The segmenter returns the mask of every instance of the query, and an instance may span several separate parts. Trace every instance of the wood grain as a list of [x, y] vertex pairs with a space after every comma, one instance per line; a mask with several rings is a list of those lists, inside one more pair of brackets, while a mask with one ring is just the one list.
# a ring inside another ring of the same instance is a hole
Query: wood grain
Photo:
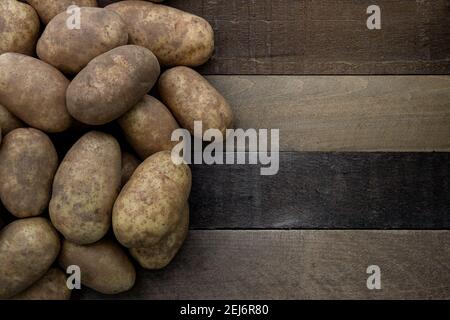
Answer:
[[276, 176], [260, 176], [260, 165], [193, 165], [193, 184], [190, 201], [191, 205], [191, 229], [198, 229], [371, 229], [450, 229], [450, 153], [306, 153], [284, 152], [280, 154], [280, 170]]
[[[450, 231], [445, 231], [192, 231], [180, 253], [166, 270], [153, 272], [140, 270], [135, 288], [130, 292], [116, 296], [104, 296], [89, 290], [84, 291], [81, 298], [86, 299], [215, 299], [450, 299]], [[378, 265], [381, 270], [381, 290], [368, 290], [366, 286], [367, 277], [366, 270], [369, 265]]]
[[210, 76], [208, 78], [230, 102], [234, 109], [237, 128], [280, 129], [280, 150], [289, 151], [450, 151], [450, 76]]
[[[317, 0], [288, 0], [266, 1], [242, 0], [171, 0], [165, 4], [202, 16], [208, 20], [215, 30], [216, 48], [212, 61], [199, 70], [209, 74], [443, 74], [450, 73], [450, 0], [379, 0], [375, 3], [371, 0], [343, 0], [339, 1]], [[369, 31], [366, 25], [367, 7], [374, 4], [380, 5], [382, 15], [382, 30]], [[101, 0], [101, 5], [119, 1]]]

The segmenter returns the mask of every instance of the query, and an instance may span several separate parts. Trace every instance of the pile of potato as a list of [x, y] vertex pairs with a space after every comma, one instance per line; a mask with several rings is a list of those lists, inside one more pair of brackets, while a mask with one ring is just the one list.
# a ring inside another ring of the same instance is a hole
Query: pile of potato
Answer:
[[[116, 294], [133, 288], [136, 276], [132, 257], [145, 269], [159, 269], [168, 265], [186, 238], [189, 222], [188, 200], [192, 181], [190, 167], [185, 164], [175, 165], [171, 159], [171, 150], [177, 142], [170, 141], [172, 132], [181, 126], [193, 132], [193, 121], [203, 121], [203, 130], [214, 128], [222, 132], [232, 127], [233, 115], [225, 99], [199, 74], [191, 68], [204, 64], [212, 55], [214, 48], [213, 28], [204, 19], [170, 7], [146, 1], [122, 1], [99, 9], [95, 0], [0, 0], [0, 299], [69, 299], [71, 294], [66, 284], [66, 268], [74, 265], [80, 267], [82, 284], [105, 294]], [[66, 10], [72, 3], [81, 7], [81, 29], [70, 29], [65, 22], [71, 17]], [[155, 86], [154, 97], [147, 94]]]

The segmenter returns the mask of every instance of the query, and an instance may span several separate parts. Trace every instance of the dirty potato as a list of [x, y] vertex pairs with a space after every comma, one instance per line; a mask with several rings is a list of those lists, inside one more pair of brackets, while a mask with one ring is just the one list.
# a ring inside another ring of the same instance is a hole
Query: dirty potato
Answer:
[[111, 223], [111, 211], [120, 187], [121, 179], [121, 151], [118, 142], [110, 135], [99, 132], [89, 132], [79, 139], [66, 155], [58, 169], [53, 182], [53, 191], [49, 208], [50, 218], [56, 229], [62, 233], [66, 239], [79, 244], [88, 244], [100, 240], [107, 232]]
[[24, 125], [21, 121], [6, 109], [4, 106], [0, 105], [0, 124], [2, 135], [4, 136], [13, 130], [19, 128], [23, 127]]
[[119, 242], [126, 247], [133, 248], [151, 247], [159, 242], [167, 235], [175, 229], [181, 218], [181, 213], [189, 196], [191, 185], [191, 175], [190, 168], [184, 164], [177, 165], [172, 162], [170, 151], [162, 151], [147, 158], [136, 170], [117, 198], [113, 210], [113, 230]]
[[64, 241], [59, 259], [59, 264], [65, 269], [71, 265], [76, 265], [80, 267], [82, 284], [99, 292], [105, 294], [115, 294], [127, 291], [134, 286], [136, 276], [134, 267], [125, 253], [117, 244], [107, 238], [93, 244], [82, 246], [71, 242], [67, 240]]
[[105, 8], [115, 11], [122, 17], [128, 26], [128, 30], [130, 39], [130, 43], [142, 46], [151, 50], [158, 58], [160, 64], [166, 67], [178, 66], [182, 65], [192, 67], [201, 65], [208, 61], [214, 50], [214, 33], [212, 28], [208, 22], [202, 18], [180, 10], [166, 6], [142, 1], [122, 1], [108, 6]]
[[132, 154], [128, 152], [124, 151], [122, 154], [122, 166], [121, 181], [121, 185], [124, 186], [128, 181], [129, 180], [136, 169], [140, 164], [141, 163], [139, 159], [138, 159]]
[[203, 129], [202, 135], [207, 129], [216, 129], [220, 130], [223, 136], [226, 137], [226, 129], [233, 127], [233, 114], [231, 108], [224, 98], [207, 80], [194, 70], [186, 67], [175, 67], [164, 72], [159, 80], [158, 87], [162, 100], [165, 104], [172, 112], [182, 127], [187, 129], [194, 135], [194, 121], [202, 121]]
[[181, 218], [174, 230], [167, 235], [158, 243], [148, 248], [140, 248], [130, 249], [130, 253], [138, 262], [143, 268], [150, 269], [161, 269], [167, 266], [175, 256], [181, 247], [188, 233], [189, 223], [189, 206], [186, 204], [183, 210]]
[[65, 273], [61, 270], [57, 268], [51, 268], [45, 275], [31, 286], [24, 291], [13, 297], [12, 299], [17, 300], [69, 300], [71, 295], [71, 290], [69, 290], [66, 283], [67, 279]]
[[126, 26], [119, 15], [109, 10], [98, 8], [84, 7], [80, 9], [80, 16], [83, 24], [82, 29], [70, 29], [66, 27], [66, 23], [71, 15], [63, 11], [50, 21], [37, 44], [37, 53], [40, 59], [54, 66], [64, 73], [75, 74], [82, 70], [92, 59], [116, 47], [126, 45], [128, 41], [128, 35]]
[[159, 101], [151, 96], [146, 95], [139, 103], [119, 119], [119, 123], [127, 140], [142, 159], [145, 159], [151, 155], [160, 151], [171, 150], [176, 143], [171, 141], [171, 136], [173, 131], [179, 128], [178, 124], [168, 109]]
[[75, 78], [68, 87], [67, 94], [67, 106], [70, 113], [74, 118], [86, 124], [93, 125], [100, 125], [115, 120], [137, 104], [148, 91], [153, 87], [160, 73], [160, 68], [157, 59], [151, 51], [143, 47], [128, 45], [113, 49], [93, 59]]
[[47, 219], [39, 217], [17, 220], [4, 227], [0, 232], [0, 299], [10, 298], [26, 289], [38, 280], [45, 274], [57, 257], [60, 249], [60, 240], [58, 235]]
[[65, 94], [69, 81], [62, 73], [52, 66], [37, 59], [20, 54], [14, 53], [6, 53], [0, 56], [0, 103], [21, 120], [33, 127], [48, 132], [60, 132], [65, 130], [70, 127], [72, 120], [66, 108], [66, 101]]
[[50, 198], [51, 186], [58, 164], [58, 156], [53, 144], [47, 135], [38, 130], [30, 128], [20, 128], [10, 132], [4, 139], [0, 153], [0, 196], [1, 200], [10, 213], [20, 218], [30, 217], [39, 215], [47, 208]]
[[60, 13], [65, 11], [72, 5], [76, 5], [79, 7], [97, 7], [97, 0], [24, 0], [29, 4], [36, 10], [43, 23], [46, 24], [50, 22], [53, 18]]
[[14, 0], [0, 0], [0, 55], [7, 52], [14, 52], [29, 55], [33, 55], [35, 51], [35, 45], [39, 36], [40, 24], [38, 15], [32, 7], [24, 3]]

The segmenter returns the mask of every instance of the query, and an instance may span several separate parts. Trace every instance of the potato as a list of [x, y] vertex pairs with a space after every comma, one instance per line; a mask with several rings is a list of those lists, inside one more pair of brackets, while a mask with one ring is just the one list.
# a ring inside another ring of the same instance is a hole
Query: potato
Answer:
[[60, 13], [48, 24], [37, 45], [37, 53], [40, 59], [54, 66], [64, 73], [75, 74], [82, 70], [92, 59], [116, 47], [126, 45], [128, 41], [128, 35], [126, 27], [120, 16], [113, 12], [105, 9], [85, 7], [80, 9], [80, 13], [83, 25], [81, 30], [66, 28], [66, 22], [70, 15], [65, 12]]
[[62, 233], [66, 239], [79, 244], [89, 244], [100, 240], [107, 232], [111, 224], [111, 211], [119, 190], [121, 181], [121, 151], [118, 142], [110, 135], [94, 131], [86, 134], [79, 139], [66, 155], [56, 173], [53, 185], [53, 192], [49, 207], [50, 218], [56, 229]]
[[45, 274], [55, 260], [60, 250], [60, 240], [58, 235], [47, 219], [39, 217], [17, 220], [4, 227], [0, 232], [0, 299], [9, 298], [21, 292], [45, 275]]
[[15, 52], [30, 55], [34, 54], [36, 42], [39, 36], [40, 24], [38, 15], [32, 7], [24, 3], [14, 0], [0, 0], [0, 55], [7, 52]]
[[138, 248], [130, 249], [130, 253], [138, 262], [143, 268], [150, 269], [161, 269], [167, 266], [175, 256], [181, 247], [188, 233], [189, 225], [189, 206], [186, 204], [183, 210], [181, 218], [176, 227], [173, 231], [164, 237], [161, 241], [149, 248]]
[[214, 33], [212, 28], [208, 22], [202, 18], [180, 10], [166, 6], [142, 1], [123, 1], [106, 6], [106, 8], [117, 12], [124, 20], [128, 26], [128, 30], [130, 39], [130, 43], [142, 46], [151, 50], [158, 58], [160, 64], [166, 67], [179, 66], [181, 65], [194, 67], [204, 64], [211, 57], [214, 50]]
[[95, 125], [105, 124], [118, 118], [138, 103], [147, 92], [153, 87], [160, 73], [160, 68], [157, 59], [151, 51], [142, 47], [131, 45], [126, 45], [111, 50], [94, 59], [78, 74], [69, 86], [67, 92], [67, 106], [70, 113], [74, 118], [86, 124]]
[[29, 4], [36, 10], [42, 21], [45, 24], [49, 23], [55, 16], [62, 12], [66, 11], [68, 7], [72, 5], [76, 5], [80, 7], [97, 7], [97, 0], [24, 0]]
[[69, 80], [59, 71], [55, 68], [37, 59], [20, 54], [14, 53], [6, 53], [0, 56], [0, 103], [16, 116], [29, 125], [35, 128], [48, 132], [60, 132], [65, 130], [71, 126], [71, 118], [66, 108], [66, 100], [65, 96], [66, 90], [69, 84]]
[[0, 105], [0, 123], [1, 131], [3, 135], [4, 136], [13, 130], [24, 126], [24, 124], [16, 117], [7, 110], [4, 106]]
[[57, 268], [51, 268], [41, 279], [36, 282], [30, 287], [25, 290], [12, 298], [12, 299], [17, 300], [69, 300], [71, 295], [71, 290], [69, 290], [66, 283], [67, 279], [64, 272]]
[[159, 92], [164, 103], [172, 112], [182, 127], [187, 129], [194, 135], [194, 121], [202, 121], [203, 132], [209, 129], [216, 129], [220, 130], [223, 136], [226, 137], [226, 129], [233, 127], [233, 114], [229, 105], [221, 94], [203, 77], [195, 71], [186, 67], [176, 67], [166, 71], [160, 78], [158, 86]]
[[128, 152], [123, 152], [122, 155], [122, 164], [121, 181], [121, 185], [124, 186], [128, 181], [131, 177], [135, 170], [140, 164], [140, 161], [132, 154]]
[[163, 151], [153, 155], [145, 160], [136, 170], [117, 198], [113, 210], [113, 230], [119, 242], [126, 247], [133, 248], [151, 247], [161, 241], [164, 237], [175, 229], [181, 218], [181, 213], [189, 196], [191, 185], [191, 173], [189, 168], [186, 164], [176, 165], [171, 161], [171, 151]]
[[82, 284], [103, 294], [115, 294], [127, 291], [134, 286], [136, 275], [134, 267], [125, 253], [117, 244], [108, 239], [104, 239], [93, 244], [83, 246], [64, 240], [59, 260], [60, 265], [65, 269], [71, 265], [76, 265], [80, 267]]
[[0, 196], [1, 200], [10, 213], [20, 218], [30, 217], [39, 215], [47, 208], [50, 198], [51, 186], [58, 164], [58, 158], [57, 153], [49, 137], [40, 131], [32, 128], [27, 129], [22, 128], [11, 131], [5, 138], [0, 153]]
[[171, 142], [171, 135], [173, 131], [179, 128], [178, 124], [166, 106], [156, 99], [147, 95], [134, 107], [119, 119], [119, 123], [127, 140], [142, 159], [145, 159], [149, 156], [160, 151], [171, 150], [178, 142]]

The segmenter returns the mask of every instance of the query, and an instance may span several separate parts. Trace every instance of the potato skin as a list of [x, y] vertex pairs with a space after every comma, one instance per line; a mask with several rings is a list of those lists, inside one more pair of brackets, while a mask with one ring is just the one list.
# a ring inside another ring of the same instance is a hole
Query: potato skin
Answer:
[[67, 106], [70, 113], [74, 118], [86, 124], [93, 125], [101, 125], [117, 119], [139, 102], [142, 98], [155, 84], [160, 73], [160, 68], [157, 60], [153, 53], [147, 49], [132, 45], [128, 45], [113, 49], [93, 59], [75, 78], [68, 87], [67, 94]]
[[4, 136], [13, 130], [19, 128], [24, 127], [24, 124], [16, 117], [11, 113], [5, 107], [0, 104], [0, 122], [1, 132]]
[[113, 229], [117, 239], [122, 245], [128, 248], [134, 248], [151, 247], [160, 241], [168, 234], [174, 230], [180, 219], [181, 213], [189, 196], [191, 185], [191, 174], [190, 169], [186, 164], [176, 165], [171, 161], [171, 151], [162, 151], [147, 158], [136, 170], [117, 198], [113, 210]]
[[48, 24], [55, 16], [62, 12], [66, 11], [68, 7], [74, 4], [80, 7], [97, 7], [97, 0], [36, 0], [24, 0], [29, 4], [36, 10], [39, 16], [44, 24]]
[[225, 138], [226, 129], [233, 127], [233, 113], [229, 105], [224, 98], [207, 80], [194, 70], [186, 67], [175, 67], [164, 72], [159, 80], [158, 87], [162, 100], [165, 104], [172, 112], [182, 127], [187, 129], [194, 135], [194, 121], [202, 121], [203, 127], [203, 132], [209, 129], [219, 129]]
[[140, 165], [141, 161], [138, 159], [132, 154], [128, 152], [124, 151], [123, 153], [122, 151], [122, 165], [121, 182], [121, 186], [124, 186], [128, 181], [138, 166]]
[[126, 45], [128, 41], [128, 35], [125, 23], [117, 14], [109, 10], [99, 8], [83, 7], [80, 12], [83, 25], [81, 30], [66, 28], [66, 22], [70, 15], [65, 12], [60, 13], [50, 21], [37, 44], [37, 53], [40, 59], [54, 66], [64, 73], [75, 74], [82, 70], [92, 59], [116, 47]]
[[0, 232], [0, 267], [0, 299], [4, 299], [9, 298], [21, 292], [30, 286], [44, 275], [55, 260], [60, 250], [60, 240], [58, 235], [47, 219], [39, 217], [17, 220], [4, 227]]
[[[142, 46], [151, 50], [158, 58], [161, 65], [166, 67], [179, 66], [181, 65], [193, 67], [201, 65], [208, 61], [212, 55], [214, 50], [214, 33], [212, 28], [208, 22], [202, 18], [180, 10], [166, 6], [142, 1], [122, 1], [108, 6], [105, 8], [115, 11], [122, 17], [128, 26], [129, 38], [130, 43]], [[142, 17], [138, 19], [135, 17]]]
[[134, 286], [136, 275], [134, 267], [125, 252], [116, 243], [106, 238], [93, 244], [82, 246], [71, 242], [67, 240], [64, 241], [59, 259], [59, 265], [65, 269], [70, 265], [79, 265], [81, 272], [81, 280], [82, 284], [103, 294], [115, 294], [127, 291]]
[[121, 127], [127, 140], [142, 159], [145, 159], [151, 155], [160, 151], [171, 150], [178, 142], [171, 142], [171, 133], [179, 127], [175, 119], [166, 106], [152, 96], [146, 95], [140, 102], [118, 120]]
[[0, 55], [7, 52], [14, 52], [29, 55], [33, 55], [35, 50], [35, 45], [39, 36], [40, 24], [38, 15], [32, 7], [24, 3], [14, 0], [0, 0]]
[[55, 228], [63, 234], [66, 239], [79, 244], [89, 244], [100, 240], [107, 232], [111, 224], [111, 211], [120, 187], [121, 177], [121, 155], [120, 146], [114, 138], [107, 134], [93, 131], [82, 136], [68, 152], [60, 165], [54, 179], [52, 196], [49, 207], [50, 218]]
[[10, 132], [5, 138], [0, 153], [0, 197], [7, 210], [17, 217], [22, 218], [30, 217], [39, 215], [47, 208], [50, 198], [51, 186], [58, 164], [58, 158], [56, 150], [49, 137], [42, 132], [38, 130], [30, 128], [20, 128]]
[[66, 90], [69, 84], [69, 80], [59, 71], [50, 65], [37, 59], [20, 54], [14, 53], [6, 53], [0, 56], [0, 103], [21, 120], [33, 127], [48, 132], [60, 132], [65, 130], [70, 127], [72, 120], [66, 108], [66, 100], [65, 96]]
[[20, 293], [12, 298], [14, 300], [69, 300], [71, 296], [71, 290], [69, 290], [66, 283], [67, 279], [65, 273], [57, 268], [51, 268], [45, 275], [31, 286], [24, 291]]
[[130, 253], [138, 262], [142, 267], [151, 270], [164, 268], [171, 262], [181, 247], [187, 236], [189, 227], [189, 207], [187, 203], [183, 209], [181, 219], [174, 230], [163, 238], [161, 241], [149, 248], [138, 248], [130, 249]]

